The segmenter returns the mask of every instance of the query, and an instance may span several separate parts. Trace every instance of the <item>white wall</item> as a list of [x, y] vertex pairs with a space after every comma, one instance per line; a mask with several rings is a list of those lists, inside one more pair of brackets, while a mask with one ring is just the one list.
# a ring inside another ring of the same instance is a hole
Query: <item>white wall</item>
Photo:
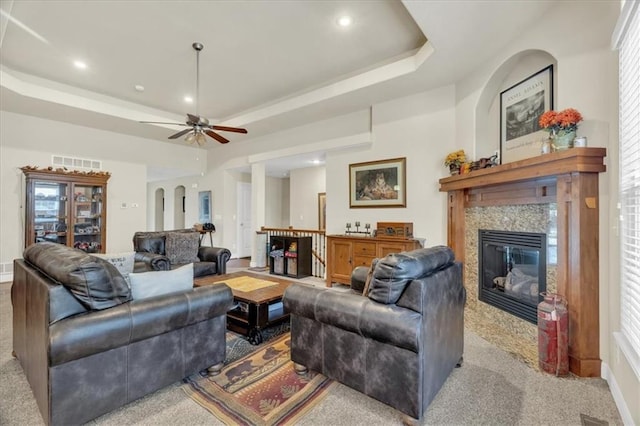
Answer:
[[325, 167], [318, 166], [291, 170], [290, 175], [290, 225], [297, 229], [310, 229], [315, 230], [319, 229], [318, 204], [318, 193], [326, 192], [326, 171]]
[[264, 226], [268, 227], [281, 228], [289, 226], [289, 192], [290, 178], [266, 177], [265, 222]]

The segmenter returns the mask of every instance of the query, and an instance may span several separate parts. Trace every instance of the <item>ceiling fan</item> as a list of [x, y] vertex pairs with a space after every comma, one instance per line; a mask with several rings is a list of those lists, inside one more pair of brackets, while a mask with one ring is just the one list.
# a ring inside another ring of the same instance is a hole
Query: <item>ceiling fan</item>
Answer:
[[187, 118], [186, 123], [172, 123], [162, 122], [140, 121], [140, 123], [155, 124], [169, 124], [190, 127], [168, 137], [168, 139], [176, 139], [187, 134], [185, 141], [191, 144], [197, 143], [201, 147], [206, 141], [205, 134], [223, 144], [227, 143], [230, 141], [213, 130], [240, 133], [246, 134], [247, 130], [242, 128], [223, 126], [210, 124], [208, 119], [199, 116], [198, 111], [199, 79], [199, 57], [200, 51], [204, 48], [203, 43], [195, 42], [191, 45], [196, 52], [196, 97], [195, 101], [196, 107], [196, 111], [195, 115], [191, 114], [187, 114]]

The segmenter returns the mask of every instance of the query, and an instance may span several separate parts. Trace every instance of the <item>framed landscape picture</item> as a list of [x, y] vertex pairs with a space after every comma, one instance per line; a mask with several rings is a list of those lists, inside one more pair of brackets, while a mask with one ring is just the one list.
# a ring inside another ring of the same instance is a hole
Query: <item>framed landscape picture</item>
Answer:
[[548, 139], [548, 133], [541, 128], [538, 122], [539, 118], [545, 111], [553, 109], [553, 65], [550, 65], [500, 93], [500, 156], [502, 164], [540, 155], [542, 142]]
[[373, 207], [406, 207], [406, 157], [369, 162], [350, 164], [349, 171], [350, 208]]

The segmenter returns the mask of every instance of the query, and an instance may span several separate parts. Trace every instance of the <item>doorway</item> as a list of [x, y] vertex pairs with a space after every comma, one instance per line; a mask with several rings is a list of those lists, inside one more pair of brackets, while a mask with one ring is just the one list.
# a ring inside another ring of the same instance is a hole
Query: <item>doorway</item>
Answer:
[[155, 231], [164, 231], [164, 210], [165, 192], [163, 188], [160, 188], [155, 191]]
[[237, 257], [247, 257], [251, 256], [252, 250], [252, 217], [251, 198], [252, 194], [251, 187], [251, 183], [243, 182], [238, 182], [237, 191], [237, 226], [237, 242], [238, 246], [237, 253]]

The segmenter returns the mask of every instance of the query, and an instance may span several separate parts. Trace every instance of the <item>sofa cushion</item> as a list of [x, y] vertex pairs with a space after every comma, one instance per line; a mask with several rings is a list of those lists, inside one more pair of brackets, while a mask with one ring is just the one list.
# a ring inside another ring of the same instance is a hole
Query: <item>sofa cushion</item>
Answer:
[[165, 247], [166, 254], [172, 264], [181, 264], [197, 262], [199, 261], [198, 255], [199, 243], [199, 233], [195, 232], [170, 232], [166, 234]]
[[132, 297], [137, 300], [167, 294], [187, 290], [193, 288], [193, 264], [188, 264], [178, 268], [168, 271], [154, 271], [138, 273], [131, 273], [129, 276], [130, 280]]
[[120, 273], [125, 279], [128, 283], [129, 279], [128, 276], [134, 270], [135, 256], [135, 251], [129, 252], [115, 253], [101, 254], [92, 254], [92, 255], [103, 259], [107, 261], [113, 265]]
[[24, 259], [48, 276], [66, 287], [87, 309], [96, 310], [108, 308], [124, 303], [131, 300], [131, 293], [125, 280], [115, 267], [105, 260], [90, 255], [82, 251], [59, 244], [47, 242], [30, 245], [24, 252]]

